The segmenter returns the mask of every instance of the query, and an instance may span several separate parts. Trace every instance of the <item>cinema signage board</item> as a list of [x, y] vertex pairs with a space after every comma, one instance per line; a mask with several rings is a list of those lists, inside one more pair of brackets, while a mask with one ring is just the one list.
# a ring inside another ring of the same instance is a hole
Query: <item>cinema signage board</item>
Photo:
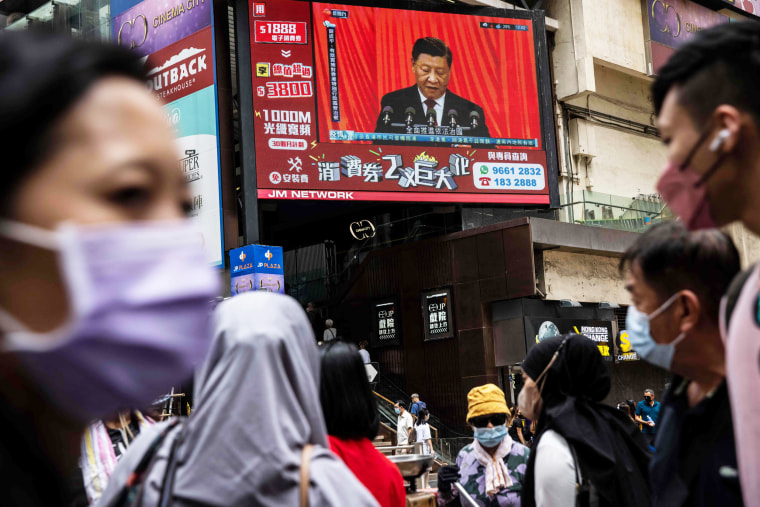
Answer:
[[224, 267], [224, 252], [221, 205], [219, 130], [217, 86], [212, 4], [211, 0], [145, 0], [134, 5], [118, 2], [121, 9], [114, 10], [111, 22], [113, 40], [119, 45], [142, 57], [147, 78], [146, 85], [165, 105], [167, 121], [177, 132], [177, 145], [166, 148], [175, 150], [179, 157], [177, 163], [189, 186], [192, 202], [189, 214], [196, 225], [211, 265]]

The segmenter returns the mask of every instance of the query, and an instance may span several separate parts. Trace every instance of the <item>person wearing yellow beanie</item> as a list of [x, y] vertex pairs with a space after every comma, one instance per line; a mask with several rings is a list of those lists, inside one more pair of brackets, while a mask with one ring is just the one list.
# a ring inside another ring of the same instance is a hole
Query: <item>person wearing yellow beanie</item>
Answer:
[[439, 472], [438, 481], [439, 490], [438, 507], [450, 507], [460, 505], [459, 492], [451, 487], [454, 482], [459, 482], [470, 496], [480, 505], [487, 507], [497, 507], [503, 505], [520, 506], [523, 479], [529, 456], [529, 449], [518, 442], [514, 442], [508, 434], [506, 424], [510, 414], [503, 391], [495, 384], [485, 384], [471, 389], [467, 396], [468, 404], [467, 422], [474, 432], [474, 441], [461, 450], [456, 461], [456, 466], [443, 467]]

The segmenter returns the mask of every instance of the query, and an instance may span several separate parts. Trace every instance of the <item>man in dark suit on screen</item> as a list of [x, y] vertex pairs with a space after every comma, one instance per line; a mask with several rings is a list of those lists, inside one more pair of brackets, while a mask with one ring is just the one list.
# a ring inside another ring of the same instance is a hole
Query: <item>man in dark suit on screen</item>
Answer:
[[453, 57], [451, 50], [443, 40], [431, 37], [417, 39], [412, 50], [412, 70], [416, 79], [416, 85], [391, 92], [383, 96], [375, 131], [379, 133], [407, 133], [407, 126], [422, 125], [432, 127], [468, 127], [461, 131], [461, 135], [475, 137], [490, 137], [483, 109], [476, 104], [455, 94], [447, 89], [450, 77]]

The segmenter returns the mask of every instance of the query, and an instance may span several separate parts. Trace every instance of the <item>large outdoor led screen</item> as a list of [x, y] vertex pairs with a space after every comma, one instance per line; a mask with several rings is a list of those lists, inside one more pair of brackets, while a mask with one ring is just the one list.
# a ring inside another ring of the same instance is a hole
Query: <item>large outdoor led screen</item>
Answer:
[[526, 12], [509, 17], [475, 14], [458, 14], [288, 0], [250, 3], [256, 159], [259, 198], [549, 204], [549, 180], [540, 101], [534, 15]]

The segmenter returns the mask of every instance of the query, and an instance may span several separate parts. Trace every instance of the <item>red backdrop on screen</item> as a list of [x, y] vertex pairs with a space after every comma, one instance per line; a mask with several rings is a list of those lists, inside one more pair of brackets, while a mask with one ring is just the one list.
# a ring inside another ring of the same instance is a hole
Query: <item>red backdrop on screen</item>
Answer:
[[[532, 23], [528, 20], [389, 9], [335, 4], [313, 3], [313, 17], [319, 136], [320, 142], [329, 142], [329, 130], [350, 130], [358, 132], [374, 132], [381, 99], [387, 93], [416, 84], [411, 67], [411, 52], [414, 42], [420, 37], [436, 37], [445, 41], [452, 49], [453, 59], [449, 90], [483, 107], [491, 137], [499, 138], [538, 139], [538, 150], [542, 148]], [[336, 43], [341, 122], [331, 122], [329, 75], [325, 21], [336, 24]], [[528, 26], [527, 31], [480, 28], [482, 22]], [[349, 11], [348, 19], [330, 17], [330, 9]]]

